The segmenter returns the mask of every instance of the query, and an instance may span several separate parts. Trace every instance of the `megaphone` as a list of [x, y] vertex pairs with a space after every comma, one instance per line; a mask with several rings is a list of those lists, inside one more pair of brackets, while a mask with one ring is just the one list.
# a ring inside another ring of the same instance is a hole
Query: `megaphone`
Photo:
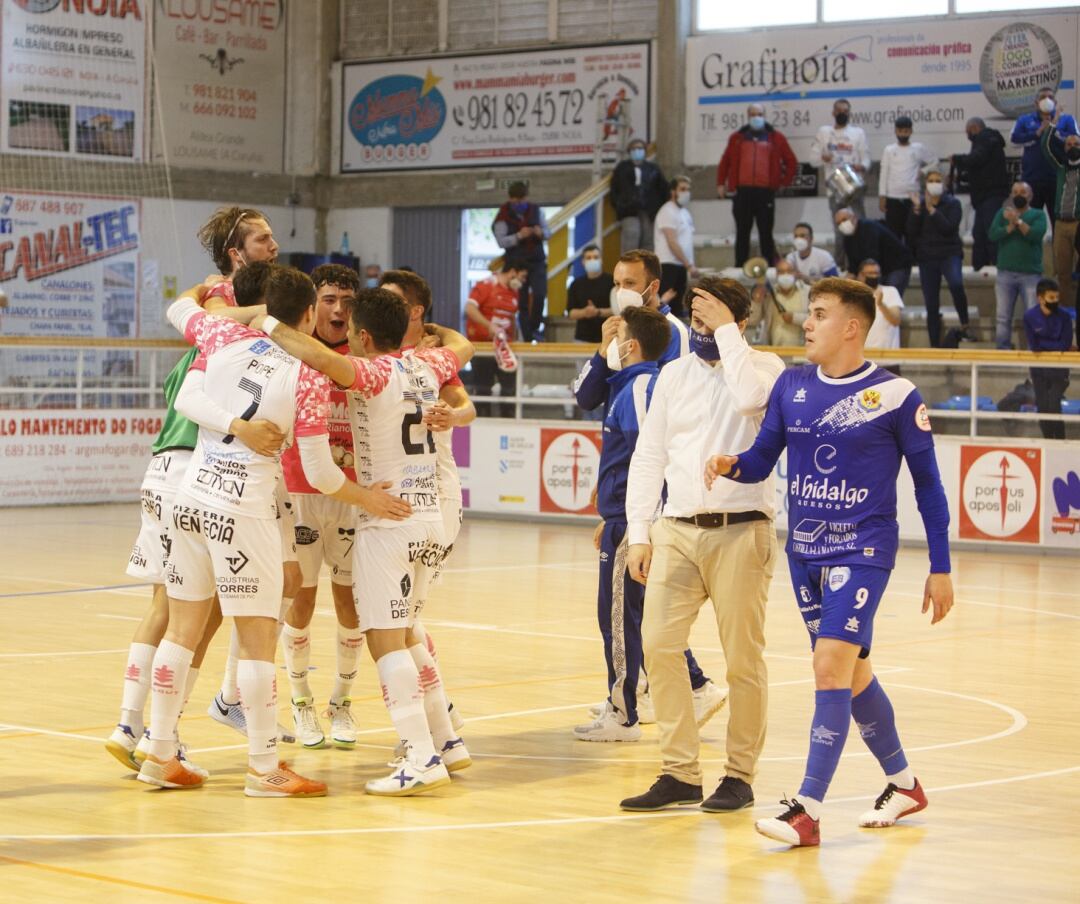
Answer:
[[768, 268], [768, 263], [766, 259], [762, 257], [755, 257], [747, 260], [743, 266], [743, 273], [748, 277], [755, 280], [761, 280], [765, 278]]

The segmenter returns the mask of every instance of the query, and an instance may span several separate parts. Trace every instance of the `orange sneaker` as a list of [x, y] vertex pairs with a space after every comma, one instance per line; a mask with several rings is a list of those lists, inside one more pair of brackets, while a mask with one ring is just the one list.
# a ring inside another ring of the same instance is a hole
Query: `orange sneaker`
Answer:
[[250, 768], [247, 773], [245, 784], [245, 795], [252, 797], [317, 797], [326, 796], [328, 787], [325, 783], [305, 778], [291, 770], [284, 761], [280, 761], [276, 769], [265, 773], [259, 773]]
[[167, 760], [160, 760], [149, 754], [142, 763], [137, 779], [145, 783], [168, 789], [187, 789], [199, 787], [204, 783], [204, 777], [200, 774], [187, 769], [176, 755]]

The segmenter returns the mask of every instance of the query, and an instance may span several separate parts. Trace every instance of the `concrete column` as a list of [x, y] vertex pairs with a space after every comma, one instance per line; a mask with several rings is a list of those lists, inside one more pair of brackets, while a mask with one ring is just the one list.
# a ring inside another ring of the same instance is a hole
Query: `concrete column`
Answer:
[[685, 60], [686, 40], [691, 28], [692, 18], [692, 0], [665, 0], [658, 4], [657, 58], [655, 63], [657, 71], [657, 90], [656, 139], [658, 143], [658, 161], [665, 174], [669, 176], [685, 170]]

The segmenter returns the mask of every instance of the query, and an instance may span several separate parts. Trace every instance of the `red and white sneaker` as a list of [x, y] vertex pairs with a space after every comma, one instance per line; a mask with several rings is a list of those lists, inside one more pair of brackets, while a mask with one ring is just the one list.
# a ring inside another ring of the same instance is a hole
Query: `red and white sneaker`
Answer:
[[925, 809], [929, 802], [917, 779], [913, 789], [902, 789], [890, 782], [876, 800], [874, 807], [861, 815], [859, 822], [860, 827], [880, 828], [893, 826], [900, 818]]
[[820, 844], [820, 822], [809, 815], [802, 804], [794, 798], [790, 800], [782, 799], [781, 803], [789, 808], [778, 817], [759, 820], [754, 824], [758, 833], [777, 841], [794, 846], [816, 846]]

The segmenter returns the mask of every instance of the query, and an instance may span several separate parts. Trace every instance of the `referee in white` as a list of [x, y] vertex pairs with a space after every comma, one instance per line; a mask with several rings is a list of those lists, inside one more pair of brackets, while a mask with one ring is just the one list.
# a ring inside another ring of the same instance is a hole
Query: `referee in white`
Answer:
[[[643, 625], [644, 655], [660, 738], [662, 775], [645, 794], [622, 801], [623, 810], [652, 810], [702, 802], [702, 774], [699, 762], [699, 738], [683, 652], [702, 603], [711, 598], [727, 666], [729, 700], [725, 776], [702, 808], [719, 812], [737, 810], [753, 804], [752, 783], [766, 734], [767, 672], [764, 660], [764, 624], [767, 593], [776, 557], [774, 480], [770, 478], [757, 485], [718, 481], [707, 491], [703, 477], [706, 460], [717, 449], [748, 449], [758, 433], [773, 386], [785, 367], [779, 356], [751, 349], [743, 335], [752, 304], [746, 290], [734, 280], [705, 276], [692, 291], [691, 353], [669, 364], [660, 374], [629, 470], [626, 509], [628, 524], [628, 568], [632, 578], [646, 584]], [[660, 519], [653, 523], [665, 482], [668, 488]]]

